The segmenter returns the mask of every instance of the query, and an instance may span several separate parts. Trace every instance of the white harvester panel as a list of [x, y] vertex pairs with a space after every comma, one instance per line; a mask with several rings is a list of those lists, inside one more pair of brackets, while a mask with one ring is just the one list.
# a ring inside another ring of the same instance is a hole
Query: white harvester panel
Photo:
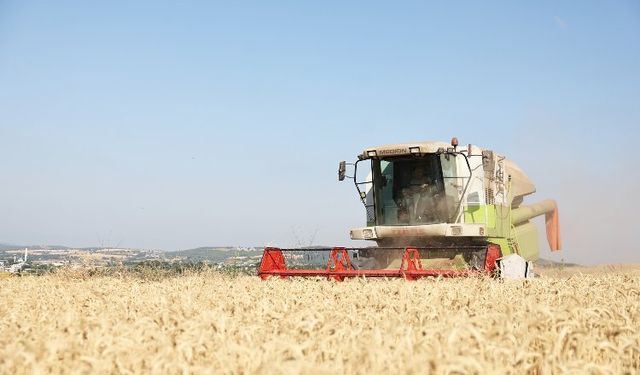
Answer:
[[533, 271], [532, 262], [526, 260], [522, 257], [516, 254], [512, 254], [507, 256], [503, 257], [498, 260], [498, 265], [501, 278], [506, 279], [523, 279], [533, 277]]

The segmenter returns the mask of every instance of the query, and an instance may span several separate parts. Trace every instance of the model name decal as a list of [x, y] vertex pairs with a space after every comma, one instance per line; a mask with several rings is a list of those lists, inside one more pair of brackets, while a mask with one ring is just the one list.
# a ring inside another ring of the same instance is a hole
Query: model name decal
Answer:
[[393, 149], [381, 150], [377, 153], [380, 155], [386, 155], [397, 154], [406, 153], [408, 152], [407, 149], [399, 148], [397, 149]]

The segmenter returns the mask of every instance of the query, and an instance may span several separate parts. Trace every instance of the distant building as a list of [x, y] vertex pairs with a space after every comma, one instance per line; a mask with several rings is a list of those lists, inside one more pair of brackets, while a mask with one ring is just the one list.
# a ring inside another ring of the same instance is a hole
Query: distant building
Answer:
[[25, 248], [24, 253], [24, 257], [20, 260], [15, 260], [14, 258], [14, 263], [10, 265], [6, 266], [3, 261], [2, 267], [2, 271], [7, 272], [13, 273], [17, 273], [19, 272], [26, 267], [27, 263], [28, 255], [28, 250], [29, 249]]

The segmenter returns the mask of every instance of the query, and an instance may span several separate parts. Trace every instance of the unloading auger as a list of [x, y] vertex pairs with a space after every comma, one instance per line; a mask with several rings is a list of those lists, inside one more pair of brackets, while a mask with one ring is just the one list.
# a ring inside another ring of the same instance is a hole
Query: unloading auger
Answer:
[[[412, 280], [423, 277], [449, 277], [479, 275], [491, 275], [509, 278], [523, 278], [532, 276], [532, 265], [539, 257], [538, 231], [530, 219], [545, 215], [547, 241], [551, 250], [556, 251], [561, 249], [558, 210], [555, 200], [547, 200], [532, 204], [525, 204], [523, 199], [535, 192], [535, 186], [516, 164], [495, 152], [469, 144], [466, 148], [459, 149], [457, 139], [453, 138], [450, 144], [443, 142], [423, 142], [387, 145], [366, 149], [354, 163], [339, 162], [338, 180], [352, 179], [361, 200], [366, 208], [366, 227], [350, 229], [350, 239], [375, 241], [378, 246], [362, 248], [349, 248], [343, 247], [290, 249], [266, 247], [257, 273], [261, 277], [320, 276], [338, 280], [350, 277], [401, 277]], [[310, 269], [305, 260], [323, 266]], [[353, 169], [353, 176], [347, 176], [347, 165]]]

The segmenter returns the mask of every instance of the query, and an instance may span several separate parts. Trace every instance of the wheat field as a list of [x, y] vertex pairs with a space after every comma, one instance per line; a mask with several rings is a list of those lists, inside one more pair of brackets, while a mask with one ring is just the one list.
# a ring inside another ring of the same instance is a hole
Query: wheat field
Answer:
[[536, 373], [617, 374], [640, 372], [640, 274], [634, 269], [546, 276], [527, 281], [501, 281], [479, 278], [455, 279], [428, 279], [411, 282], [400, 280], [351, 280], [340, 283], [319, 279], [261, 280], [254, 276], [233, 276], [207, 270], [177, 277], [149, 278], [122, 274], [95, 276], [69, 271], [47, 276], [0, 279], [0, 371], [4, 374], [77, 373], [99, 373], [332, 374], [336, 373], [475, 374], [495, 373], [504, 374]]

